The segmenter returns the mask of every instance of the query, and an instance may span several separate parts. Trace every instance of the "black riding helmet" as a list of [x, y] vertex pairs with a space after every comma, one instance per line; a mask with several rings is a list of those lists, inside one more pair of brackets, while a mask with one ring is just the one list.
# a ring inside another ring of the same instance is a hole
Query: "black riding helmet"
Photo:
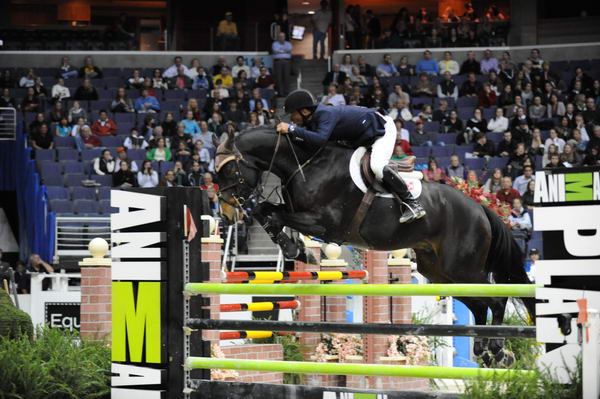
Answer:
[[287, 113], [291, 113], [298, 110], [305, 108], [312, 110], [316, 107], [316, 102], [312, 94], [308, 91], [304, 89], [299, 89], [292, 92], [286, 97], [284, 105], [284, 111]]

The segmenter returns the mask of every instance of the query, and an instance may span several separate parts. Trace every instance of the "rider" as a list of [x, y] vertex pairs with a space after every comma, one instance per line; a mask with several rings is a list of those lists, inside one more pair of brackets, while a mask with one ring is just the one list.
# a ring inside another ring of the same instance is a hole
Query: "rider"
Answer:
[[291, 114], [292, 124], [282, 122], [277, 125], [277, 131], [282, 134], [290, 134], [296, 139], [318, 146], [323, 146], [329, 141], [345, 141], [356, 147], [367, 145], [372, 145], [372, 153], [370, 163], [371, 168], [377, 179], [384, 182], [402, 201], [410, 212], [403, 212], [400, 223], [410, 222], [425, 216], [426, 212], [420, 204], [412, 195], [400, 175], [388, 165], [392, 155], [397, 135], [395, 124], [392, 119], [379, 113], [376, 109], [354, 106], [327, 106], [323, 104], [316, 104], [312, 94], [306, 90], [300, 89], [292, 92], [285, 99], [284, 110]]

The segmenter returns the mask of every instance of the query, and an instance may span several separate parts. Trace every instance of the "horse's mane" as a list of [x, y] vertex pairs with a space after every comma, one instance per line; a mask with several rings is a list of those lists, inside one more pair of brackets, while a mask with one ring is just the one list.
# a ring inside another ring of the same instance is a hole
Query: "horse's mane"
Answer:
[[[233, 143], [235, 148], [238, 148], [235, 145], [239, 140], [253, 134], [260, 133], [277, 137], [276, 126], [274, 125], [261, 125], [244, 130], [235, 136], [228, 136], [221, 142], [217, 148], [217, 157], [225, 156], [225, 154], [232, 153], [229, 141], [233, 137]], [[292, 141], [292, 145], [300, 158], [308, 158], [314, 154], [318, 149], [319, 147]], [[332, 141], [326, 143], [324, 147], [333, 150], [337, 149], [340, 150], [347, 150], [349, 148]], [[281, 141], [282, 144], [287, 143], [286, 138]], [[219, 160], [215, 160], [217, 164]]]

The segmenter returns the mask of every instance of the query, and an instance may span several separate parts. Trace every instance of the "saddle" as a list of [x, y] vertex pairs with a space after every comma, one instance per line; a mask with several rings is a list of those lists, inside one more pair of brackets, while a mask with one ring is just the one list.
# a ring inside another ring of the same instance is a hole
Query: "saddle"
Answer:
[[[369, 148], [362, 157], [360, 163], [360, 167], [361, 175], [368, 188], [372, 187], [377, 192], [386, 192], [383, 186], [377, 181], [373, 172], [370, 166], [371, 154], [371, 149]], [[416, 162], [416, 156], [408, 156], [401, 160], [391, 160], [388, 165], [397, 172], [413, 172]]]
[[[367, 190], [351, 222], [347, 237], [351, 239], [360, 239], [360, 235], [359, 231], [363, 221], [377, 193], [386, 193], [387, 191], [380, 182], [376, 180], [375, 176], [370, 166], [371, 154], [370, 147], [361, 158], [360, 165], [361, 176], [367, 186]], [[417, 157], [409, 156], [401, 160], [393, 160], [387, 165], [399, 172], [413, 172]]]

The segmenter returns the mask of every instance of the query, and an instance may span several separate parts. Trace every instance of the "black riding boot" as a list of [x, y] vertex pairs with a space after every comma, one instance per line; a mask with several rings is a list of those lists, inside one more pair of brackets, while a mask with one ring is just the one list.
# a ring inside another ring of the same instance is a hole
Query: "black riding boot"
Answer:
[[383, 181], [393, 193], [397, 197], [402, 201], [406, 208], [399, 219], [400, 223], [406, 223], [421, 218], [427, 214], [421, 205], [411, 194], [402, 178], [398, 173], [388, 166], [385, 166], [383, 170]]

